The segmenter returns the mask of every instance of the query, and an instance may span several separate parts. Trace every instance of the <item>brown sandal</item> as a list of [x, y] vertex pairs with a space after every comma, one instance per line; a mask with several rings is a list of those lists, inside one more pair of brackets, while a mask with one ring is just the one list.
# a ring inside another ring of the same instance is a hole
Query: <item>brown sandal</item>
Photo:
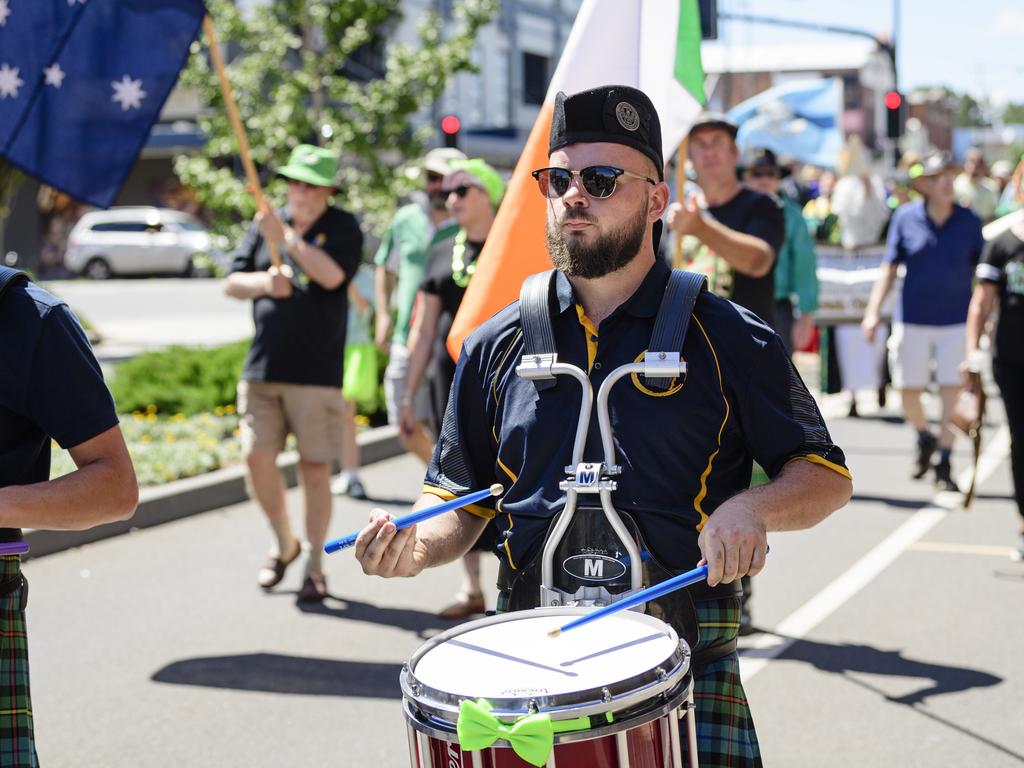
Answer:
[[321, 574], [310, 573], [306, 577], [298, 595], [298, 602], [303, 603], [320, 603], [327, 597], [327, 590], [325, 577]]
[[301, 543], [296, 539], [294, 555], [287, 559], [282, 559], [279, 557], [270, 557], [261, 567], [258, 573], [257, 580], [259, 586], [267, 591], [280, 583], [284, 576], [286, 568], [298, 558], [302, 550]]
[[438, 618], [449, 620], [458, 620], [467, 618], [473, 615], [482, 614], [485, 612], [485, 603], [483, 595], [471, 595], [464, 593], [459, 593], [456, 597], [455, 601], [438, 613]]

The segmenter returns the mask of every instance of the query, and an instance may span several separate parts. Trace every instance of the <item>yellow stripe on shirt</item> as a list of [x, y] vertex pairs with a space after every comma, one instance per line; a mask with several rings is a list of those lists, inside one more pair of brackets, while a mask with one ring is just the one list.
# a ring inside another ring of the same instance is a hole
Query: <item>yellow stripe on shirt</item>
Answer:
[[[422, 487], [422, 493], [433, 495], [438, 497], [443, 501], [447, 501], [456, 498], [455, 494], [445, 489], [426, 484]], [[491, 520], [494, 516], [494, 511], [476, 504], [469, 504], [461, 509], [486, 520]]]

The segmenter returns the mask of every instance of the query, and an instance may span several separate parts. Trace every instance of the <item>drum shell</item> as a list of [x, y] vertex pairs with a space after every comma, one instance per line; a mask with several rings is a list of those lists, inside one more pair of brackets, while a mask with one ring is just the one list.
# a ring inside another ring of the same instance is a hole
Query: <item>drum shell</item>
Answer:
[[[557, 738], [548, 765], [559, 768], [672, 768], [679, 765], [679, 705], [655, 719], [627, 730], [579, 741], [559, 742]], [[461, 750], [457, 742], [428, 735], [414, 728], [410, 720], [408, 724], [411, 768], [533, 768], [509, 748], [505, 742], [497, 742], [494, 747], [474, 752]]]
[[[660, 628], [678, 644], [677, 652], [652, 668], [596, 689], [583, 689], [554, 697], [489, 699], [493, 706], [492, 714], [508, 722], [536, 711], [550, 714], [553, 721], [589, 716], [592, 724], [588, 730], [555, 733], [553, 756], [555, 766], [571, 766], [668, 768], [679, 765], [679, 709], [692, 691], [689, 649], [671, 627], [649, 616], [631, 613], [631, 619], [646, 626]], [[565, 621], [588, 612], [582, 608], [548, 608], [512, 613], [470, 622], [429, 640], [412, 658], [402, 671], [401, 683], [410, 742], [410, 763], [413, 768], [502, 768], [526, 765], [503, 740], [496, 741], [494, 747], [476, 752], [461, 751], [455, 729], [460, 699], [474, 697], [474, 691], [463, 691], [461, 696], [425, 687], [415, 676], [417, 662], [431, 649], [479, 627], [525, 618], [553, 616]]]

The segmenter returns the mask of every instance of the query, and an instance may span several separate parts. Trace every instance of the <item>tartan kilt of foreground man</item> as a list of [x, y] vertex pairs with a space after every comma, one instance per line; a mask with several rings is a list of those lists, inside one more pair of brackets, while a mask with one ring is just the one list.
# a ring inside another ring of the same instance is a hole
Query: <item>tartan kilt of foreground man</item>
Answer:
[[[22, 594], [28, 588], [24, 586], [10, 594], [0, 595], [0, 765], [13, 768], [33, 768], [39, 765], [33, 738], [34, 726], [30, 694], [28, 650], [25, 616]], [[0, 583], [20, 576], [20, 561], [18, 556], [0, 557]]]

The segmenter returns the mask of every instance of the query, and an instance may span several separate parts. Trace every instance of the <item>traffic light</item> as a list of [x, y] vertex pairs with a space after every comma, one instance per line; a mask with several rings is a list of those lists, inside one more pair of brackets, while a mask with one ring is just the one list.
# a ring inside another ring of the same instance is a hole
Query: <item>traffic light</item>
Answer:
[[458, 142], [459, 132], [461, 128], [461, 121], [455, 114], [448, 114], [441, 119], [440, 126], [445, 138], [445, 146], [451, 148], [458, 148]]
[[903, 129], [903, 97], [898, 91], [890, 90], [884, 96], [883, 101], [887, 114], [887, 137], [891, 139], [898, 139], [902, 135]]

